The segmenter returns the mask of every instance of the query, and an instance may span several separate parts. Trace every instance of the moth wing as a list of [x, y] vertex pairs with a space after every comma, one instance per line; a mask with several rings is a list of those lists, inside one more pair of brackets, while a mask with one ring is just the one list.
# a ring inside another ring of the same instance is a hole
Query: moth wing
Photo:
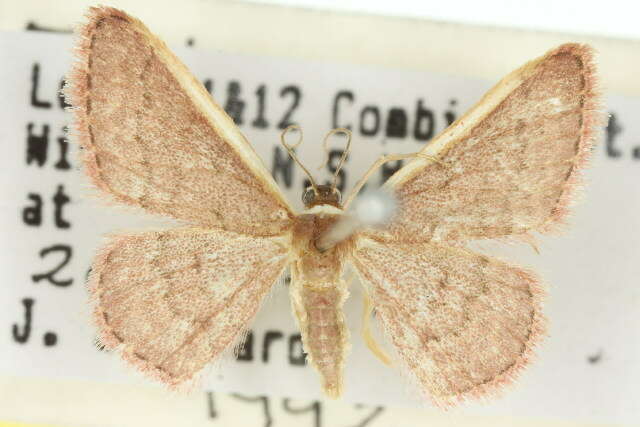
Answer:
[[591, 49], [587, 45], [566, 44], [527, 64], [507, 76], [482, 98], [471, 110], [433, 140], [422, 151], [423, 156], [413, 159], [390, 178], [385, 185], [394, 191], [400, 203], [399, 214], [389, 228], [387, 236], [394, 240], [426, 241], [431, 240], [465, 240], [525, 235], [531, 231], [546, 232], [555, 230], [567, 213], [575, 189], [580, 180], [580, 171], [587, 161], [601, 116]]
[[396, 351], [399, 361], [436, 404], [446, 406], [469, 397], [478, 397], [497, 392], [503, 385], [512, 381], [529, 361], [533, 347], [544, 332], [544, 320], [541, 310], [542, 290], [536, 278], [529, 272], [467, 250], [430, 243], [405, 244], [382, 242], [362, 238], [357, 240], [351, 261], [372, 299], [379, 321]]
[[77, 52], [78, 59], [69, 77], [66, 92], [70, 99], [75, 117], [75, 130], [83, 151], [82, 158], [89, 177], [98, 188], [122, 203], [143, 208], [149, 212], [188, 221], [199, 226], [214, 227], [257, 235], [276, 235], [290, 226], [293, 211], [257, 154], [230, 118], [212, 99], [205, 89], [172, 52], [139, 21], [116, 9], [105, 7], [90, 8], [88, 23], [80, 30]]
[[287, 262], [288, 246], [277, 238], [254, 237], [221, 230], [191, 229], [178, 229], [170, 231], [150, 232], [115, 237], [102, 250], [94, 263], [89, 283], [100, 340], [108, 348], [120, 348], [123, 358], [145, 373], [170, 385], [175, 386], [191, 379], [209, 362], [221, 354], [242, 333], [256, 313], [263, 299], [282, 272]]

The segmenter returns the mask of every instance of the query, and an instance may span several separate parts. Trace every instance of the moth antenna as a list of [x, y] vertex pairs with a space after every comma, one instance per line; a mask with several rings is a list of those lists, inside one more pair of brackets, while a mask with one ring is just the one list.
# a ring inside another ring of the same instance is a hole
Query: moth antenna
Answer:
[[335, 128], [327, 133], [323, 141], [323, 148], [326, 154], [325, 161], [317, 169], [322, 169], [328, 164], [329, 160], [329, 154], [328, 141], [330, 137], [338, 133], [343, 133], [347, 137], [347, 141], [346, 145], [335, 172], [333, 178], [332, 189], [336, 189], [337, 185], [337, 181], [339, 173], [343, 166], [350, 151], [351, 145], [352, 136], [352, 132], [348, 129], [344, 128]]
[[[316, 183], [311, 174], [298, 158], [294, 151], [303, 141], [303, 134], [302, 130], [299, 126], [294, 124], [286, 127], [282, 132], [280, 137], [281, 143], [285, 148], [290, 156], [300, 167], [308, 177], [315, 193], [318, 194], [318, 188]], [[294, 145], [289, 145], [286, 141], [286, 134], [293, 130], [297, 130], [300, 134], [298, 141]]]
[[358, 181], [346, 200], [343, 207], [346, 209], [357, 195], [367, 181], [374, 172], [387, 162], [401, 160], [410, 158], [419, 157], [429, 160], [443, 167], [447, 167], [445, 163], [441, 161], [438, 157], [417, 152], [415, 153], [403, 154], [389, 155], [385, 155], [379, 158], [369, 169], [362, 178]]

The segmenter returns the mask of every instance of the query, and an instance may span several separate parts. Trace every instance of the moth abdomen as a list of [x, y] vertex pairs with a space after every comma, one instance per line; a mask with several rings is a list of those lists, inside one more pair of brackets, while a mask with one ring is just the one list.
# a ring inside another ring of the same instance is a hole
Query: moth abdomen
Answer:
[[290, 289], [293, 308], [301, 331], [302, 341], [310, 363], [320, 374], [324, 392], [331, 398], [341, 396], [344, 364], [348, 347], [348, 331], [345, 325], [343, 310], [343, 304], [348, 295], [345, 282], [341, 279], [344, 263], [344, 252], [349, 243], [343, 242], [324, 251], [319, 250], [315, 243], [319, 235], [341, 218], [336, 209], [329, 206], [327, 210], [336, 210], [335, 213], [321, 212], [297, 216], [293, 232], [293, 244], [295, 260], [292, 266], [292, 285]]
[[301, 283], [293, 289], [296, 312], [300, 313], [299, 321], [304, 345], [310, 362], [320, 374], [323, 390], [330, 397], [336, 398], [341, 395], [343, 386], [343, 373], [348, 344], [348, 331], [346, 327], [342, 307], [347, 295], [344, 283], [333, 283], [323, 287], [316, 287]]

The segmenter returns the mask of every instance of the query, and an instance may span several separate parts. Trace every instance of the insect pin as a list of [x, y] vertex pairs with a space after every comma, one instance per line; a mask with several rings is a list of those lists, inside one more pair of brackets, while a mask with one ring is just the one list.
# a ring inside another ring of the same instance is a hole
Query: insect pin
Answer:
[[[181, 228], [115, 236], [97, 253], [89, 283], [100, 339], [107, 348], [118, 348], [123, 358], [147, 374], [175, 387], [189, 381], [245, 332], [268, 292], [287, 267], [291, 272], [291, 300], [309, 362], [319, 374], [325, 394], [337, 398], [343, 391], [343, 374], [349, 342], [342, 306], [348, 294], [344, 268], [351, 266], [362, 283], [393, 352], [391, 358], [435, 404], [448, 405], [469, 397], [490, 396], [512, 381], [529, 361], [545, 330], [540, 281], [532, 272], [466, 249], [469, 241], [487, 239], [528, 241], [533, 232], [550, 233], [560, 229], [592, 147], [600, 117], [592, 50], [586, 45], [564, 44], [509, 74], [464, 115], [417, 153], [384, 157], [376, 162], [343, 203], [335, 184], [318, 185], [314, 180], [303, 196], [305, 211], [296, 213], [244, 135], [173, 53], [138, 20], [114, 8], [90, 8], [88, 22], [80, 29], [76, 61], [66, 89], [75, 119], [75, 136], [82, 148], [83, 166], [92, 183], [110, 200], [184, 222]], [[404, 158], [410, 160], [389, 179], [379, 194], [353, 202], [366, 180], [385, 161]], [[386, 357], [365, 333], [369, 345], [382, 359]], [[295, 152], [283, 136], [283, 143], [295, 159]]]

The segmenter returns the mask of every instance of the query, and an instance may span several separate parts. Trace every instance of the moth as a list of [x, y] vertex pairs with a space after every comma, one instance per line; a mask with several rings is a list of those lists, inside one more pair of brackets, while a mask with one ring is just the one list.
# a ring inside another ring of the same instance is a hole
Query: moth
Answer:
[[88, 283], [101, 342], [145, 373], [173, 387], [188, 382], [241, 337], [277, 279], [290, 267], [292, 304], [309, 362], [318, 373], [324, 392], [331, 397], [341, 396], [349, 338], [342, 307], [349, 293], [344, 269], [352, 267], [370, 298], [397, 365], [437, 404], [448, 405], [467, 398], [496, 394], [527, 365], [546, 328], [542, 312], [543, 288], [534, 273], [468, 249], [470, 241], [488, 239], [530, 241], [532, 234], [560, 232], [600, 125], [600, 109], [592, 50], [586, 45], [564, 44], [507, 75], [472, 108], [415, 155], [402, 156], [411, 159], [383, 185], [397, 200], [398, 210], [383, 227], [362, 227], [341, 238], [327, 238], [346, 216], [363, 179], [343, 205], [335, 185], [312, 185], [304, 194], [305, 211], [296, 213], [243, 134], [175, 55], [139, 21], [116, 8], [91, 8], [86, 23], [79, 31], [76, 62], [68, 78], [66, 93], [73, 107], [75, 133], [86, 174], [103, 195], [118, 203], [182, 221], [183, 228], [114, 236], [97, 254]]

